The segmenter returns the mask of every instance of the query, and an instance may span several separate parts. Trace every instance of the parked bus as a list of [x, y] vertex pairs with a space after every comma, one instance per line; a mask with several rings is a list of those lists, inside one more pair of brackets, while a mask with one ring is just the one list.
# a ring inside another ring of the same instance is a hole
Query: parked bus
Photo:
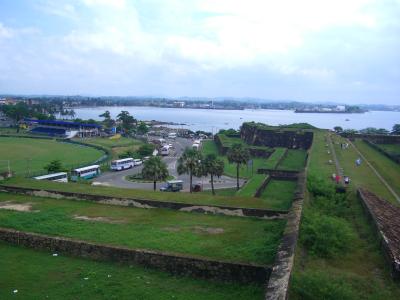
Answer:
[[98, 165], [93, 165], [85, 167], [76, 169], [75, 168], [72, 172], [71, 176], [71, 180], [76, 181], [78, 181], [79, 178], [86, 179], [90, 179], [99, 175], [100, 173], [100, 166]]
[[58, 173], [49, 174], [35, 177], [34, 178], [34, 179], [39, 180], [47, 180], [59, 182], [68, 182], [68, 176], [66, 172], [60, 172]]
[[113, 160], [111, 163], [111, 170], [119, 171], [122, 170], [131, 168], [135, 166], [135, 163], [133, 158], [127, 158], [123, 159]]

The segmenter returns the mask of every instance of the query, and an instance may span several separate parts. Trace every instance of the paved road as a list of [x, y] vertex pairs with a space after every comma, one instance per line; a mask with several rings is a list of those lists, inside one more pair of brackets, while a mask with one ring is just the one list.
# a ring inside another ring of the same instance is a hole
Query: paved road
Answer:
[[[141, 172], [143, 166], [136, 166], [134, 168], [122, 171], [114, 172], [108, 172], [104, 173], [95, 180], [95, 184], [125, 188], [148, 189], [153, 189], [153, 183], [144, 183], [132, 182], [125, 179], [126, 176], [136, 174]], [[178, 175], [176, 170], [177, 160], [183, 152], [186, 147], [190, 147], [192, 143], [191, 139], [176, 138], [174, 142], [172, 139], [169, 143], [172, 143], [174, 148], [170, 156], [164, 157], [163, 158], [168, 167], [169, 173], [177, 179], [183, 180], [184, 184], [184, 191], [189, 191], [189, 176], [186, 174]], [[236, 180], [237, 179], [225, 176], [221, 176], [220, 178], [215, 178], [214, 185], [216, 189], [236, 187]], [[209, 183], [210, 177], [205, 177], [201, 178], [193, 177], [193, 184], [201, 184], [205, 190], [207, 189], [211, 189], [211, 184]], [[164, 183], [158, 183], [157, 188], [161, 187]], [[240, 179], [240, 184], [244, 184], [244, 181]]]

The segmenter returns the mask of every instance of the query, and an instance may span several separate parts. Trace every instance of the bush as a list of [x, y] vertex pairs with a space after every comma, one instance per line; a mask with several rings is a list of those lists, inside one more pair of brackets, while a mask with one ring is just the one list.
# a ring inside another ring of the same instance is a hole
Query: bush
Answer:
[[292, 288], [294, 292], [298, 295], [300, 299], [320, 300], [321, 299], [328, 300], [332, 299], [333, 300], [342, 299], [340, 300], [354, 299], [358, 299], [357, 295], [352, 287], [345, 278], [341, 277], [334, 277], [324, 272], [314, 271], [309, 271], [298, 274], [294, 274], [292, 281]]
[[348, 216], [350, 212], [351, 208], [351, 203], [348, 198], [347, 194], [337, 193], [330, 198], [323, 196], [316, 196], [311, 203], [312, 207], [316, 209], [323, 214], [332, 216], [343, 217]]
[[325, 180], [312, 175], [309, 175], [307, 179], [307, 188], [310, 193], [314, 196], [322, 196], [330, 198], [330, 197], [334, 196], [335, 192], [335, 187], [332, 183], [328, 182]]
[[144, 144], [140, 146], [137, 152], [142, 157], [153, 155], [152, 154], [155, 148], [155, 145], [153, 144]]
[[316, 212], [311, 211], [304, 215], [302, 224], [300, 240], [304, 246], [309, 252], [311, 254], [319, 257], [330, 258], [340, 255], [342, 255], [351, 248], [352, 241], [355, 237], [353, 230], [346, 220], [337, 217], [322, 215]]

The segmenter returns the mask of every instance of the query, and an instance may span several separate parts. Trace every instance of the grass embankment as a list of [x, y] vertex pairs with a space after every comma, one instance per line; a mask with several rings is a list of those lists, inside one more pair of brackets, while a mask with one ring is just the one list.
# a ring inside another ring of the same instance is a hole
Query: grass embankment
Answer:
[[[397, 203], [394, 197], [389, 191], [382, 183], [376, 175], [368, 165], [368, 164], [364, 162], [358, 167], [355, 162], [360, 156], [352, 146], [350, 146], [346, 149], [341, 149], [340, 143], [345, 143], [348, 141], [340, 136], [334, 135], [333, 139], [335, 151], [340, 164], [344, 171], [343, 175], [349, 176], [351, 182], [351, 186], [355, 189], [359, 187], [363, 187], [384, 198], [393, 203]], [[384, 157], [377, 152], [376, 153], [375, 157]], [[390, 163], [394, 164], [393, 162]]]
[[[350, 185], [348, 193], [344, 195], [334, 193], [328, 178], [333, 171], [333, 165], [327, 164], [328, 156], [324, 131], [316, 131], [313, 145], [310, 154], [308, 181], [314, 182], [313, 189], [308, 193], [303, 209], [303, 215], [298, 246], [296, 251], [295, 264], [290, 291], [290, 299], [400, 299], [400, 287], [391, 279], [373, 226], [367, 218], [360, 202], [356, 195], [356, 185]], [[350, 148], [342, 151], [341, 162], [345, 170], [354, 163]], [[357, 172], [353, 177], [353, 181], [360, 182], [365, 175]], [[348, 159], [342, 159], [348, 155], [352, 156]]]
[[255, 174], [252, 178], [248, 180], [246, 184], [239, 190], [237, 191], [236, 195], [238, 196], [253, 197], [258, 189], [262, 184], [264, 181], [266, 177], [266, 175], [264, 174]]
[[400, 144], [377, 144], [375, 145], [379, 147], [388, 153], [392, 155], [399, 156], [400, 154]]
[[88, 144], [100, 146], [104, 147], [110, 150], [112, 158], [117, 159], [120, 154], [129, 150], [133, 151], [133, 152], [137, 150], [140, 146], [144, 144], [142, 141], [136, 139], [124, 137], [93, 137], [95, 138], [78, 139], [74, 139], [75, 141], [82, 142]]
[[[217, 196], [235, 196], [237, 189], [235, 188], [224, 188], [222, 189], [215, 189], [215, 192]], [[212, 190], [210, 189], [208, 190], [204, 190], [199, 193], [203, 194], [210, 195], [212, 194]]]
[[282, 210], [286, 210], [290, 209], [293, 199], [295, 188], [296, 190], [297, 182], [295, 181], [287, 181], [271, 179], [267, 186], [261, 195], [259, 199], [263, 201], [266, 201], [270, 203], [274, 203], [277, 208]]
[[[134, 248], [157, 250], [222, 260], [268, 264], [272, 263], [286, 221], [282, 220], [265, 221], [260, 219], [187, 213], [163, 209], [144, 209], [116, 206], [69, 200], [60, 200], [0, 193], [0, 202], [9, 201], [13, 203], [32, 204], [32, 212], [22, 212], [0, 209], [0, 227], [10, 228], [25, 231], [72, 238], [94, 242]], [[83, 218], [89, 218], [90, 220], [75, 219], [77, 216]]]
[[[177, 277], [161, 272], [142, 268], [134, 265], [130, 266], [104, 262], [98, 262], [77, 258], [62, 256], [53, 257], [50, 253], [12, 246], [0, 242], [0, 286], [0, 299], [7, 299], [15, 298], [22, 299], [139, 299], [216, 299], [263, 299], [263, 287], [254, 285], [245, 285], [222, 283], [184, 277]], [[16, 294], [12, 292], [18, 290]]]
[[277, 147], [273, 153], [268, 158], [263, 167], [269, 169], [274, 169], [278, 166], [277, 165], [282, 157], [286, 153], [287, 149], [285, 148]]
[[36, 173], [44, 171], [44, 167], [50, 162], [57, 159], [61, 161], [64, 167], [68, 169], [84, 164], [89, 164], [105, 154], [101, 151], [92, 148], [66, 143], [58, 142], [53, 140], [7, 137], [0, 137], [0, 156], [1, 160], [0, 171], [7, 171], [7, 165], [5, 161], [9, 160], [11, 169], [16, 175], [26, 175], [31, 174], [32, 176]]
[[379, 173], [383, 177], [396, 193], [398, 195], [400, 195], [400, 165], [394, 162], [390, 159], [375, 149], [370, 146], [365, 142], [361, 140], [356, 140], [354, 144], [358, 149], [366, 158]]
[[281, 161], [277, 167], [278, 170], [282, 170], [299, 171], [303, 170], [306, 162], [307, 153], [306, 150], [298, 149], [289, 149], [285, 158]]
[[[236, 177], [236, 165], [229, 163], [226, 155], [220, 155], [217, 147], [214, 141], [210, 140], [203, 142], [202, 151], [204, 155], [210, 154], [212, 153], [216, 155], [223, 160], [225, 165], [224, 170], [224, 174], [231, 177]], [[253, 162], [253, 166], [242, 165], [240, 166], [239, 175], [242, 178], [250, 178], [256, 173], [258, 168], [264, 168], [267, 160], [268, 159], [262, 158], [252, 158]]]
[[168, 202], [176, 202], [193, 204], [198, 205], [219, 205], [237, 207], [272, 209], [276, 209], [273, 205], [269, 205], [268, 201], [260, 201], [259, 199], [250, 197], [233, 197], [215, 196], [197, 193], [192, 194], [184, 193], [173, 193], [134, 189], [125, 189], [112, 187], [98, 186], [92, 186], [88, 184], [80, 183], [61, 183], [20, 178], [13, 178], [5, 181], [0, 181], [0, 184], [3, 184], [11, 186], [33, 188], [57, 191], [72, 192], [99, 195], [119, 197], [142, 199], [149, 199]]

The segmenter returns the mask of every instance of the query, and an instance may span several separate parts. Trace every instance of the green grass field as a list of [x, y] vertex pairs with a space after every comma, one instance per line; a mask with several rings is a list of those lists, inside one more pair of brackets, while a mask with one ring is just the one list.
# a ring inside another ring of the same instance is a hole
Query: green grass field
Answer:
[[366, 158], [380, 174], [388, 183], [397, 194], [400, 195], [400, 165], [394, 162], [390, 159], [375, 149], [370, 146], [365, 142], [361, 140], [356, 140], [355, 145], [358, 149]]
[[295, 191], [297, 184], [295, 181], [286, 181], [271, 179], [267, 186], [261, 195], [259, 199], [260, 199], [282, 210], [286, 210], [290, 209], [292, 203], [294, 191]]
[[[342, 142], [348, 142], [340, 136], [334, 136], [333, 139], [334, 143], [334, 147], [340, 164], [344, 171], [344, 175], [350, 176], [351, 183], [350, 185], [355, 189], [359, 187], [364, 187], [384, 198], [391, 202], [396, 203], [396, 201], [392, 194], [387, 189], [373, 172], [368, 165], [364, 161], [360, 166], [356, 166], [355, 162], [359, 155], [354, 148], [350, 146], [349, 148], [345, 149], [341, 149], [340, 144]], [[384, 156], [380, 154], [383, 158]], [[390, 163], [394, 164], [393, 162]]]
[[266, 176], [265, 174], [255, 174], [254, 176], [250, 178], [247, 182], [236, 194], [238, 196], [253, 197], [257, 190], [265, 180]]
[[132, 189], [124, 189], [112, 187], [98, 186], [93, 186], [82, 183], [75, 183], [71, 182], [67, 183], [61, 183], [20, 178], [15, 177], [1, 182], [1, 184], [5, 184], [11, 186], [27, 187], [57, 191], [73, 192], [100, 195], [141, 199], [151, 199], [160, 201], [188, 203], [198, 205], [196, 204], [211, 205], [220, 205], [236, 207], [261, 208], [268, 209], [276, 209], [273, 204], [250, 197], [239, 197], [213, 196], [210, 194], [196, 193], [190, 194], [181, 192], [179, 193], [172, 193], [146, 190]]
[[101, 146], [110, 148], [115, 147], [126, 147], [139, 145], [143, 144], [143, 142], [132, 138], [122, 137], [114, 139], [112, 139], [108, 137], [95, 137], [96, 138], [75, 139], [78, 141], [83, 142], [89, 144]]
[[279, 161], [285, 153], [286, 152], [286, 148], [283, 148], [277, 147], [270, 157], [268, 157], [266, 163], [265, 161], [264, 167], [268, 169], [274, 169], [276, 168]]
[[[224, 170], [224, 174], [231, 177], [236, 177], [236, 165], [230, 163], [225, 155], [220, 155], [217, 147], [214, 141], [208, 140], [203, 142], [202, 151], [204, 155], [210, 154], [212, 153], [216, 155], [223, 160], [225, 165]], [[253, 162], [253, 167], [246, 165], [241, 165], [239, 172], [239, 176], [242, 178], [250, 178], [256, 173], [258, 168], [262, 168], [266, 166], [267, 159], [263, 158], [252, 158]]]
[[388, 153], [394, 155], [400, 155], [400, 144], [375, 144], [379, 147]]
[[[169, 274], [132, 265], [124, 265], [69, 257], [61, 255], [53, 257], [51, 253], [27, 249], [0, 243], [0, 294], [0, 299], [55, 299], [59, 300], [68, 299], [134, 299], [151, 300], [178, 299], [207, 300], [234, 299], [252, 300], [263, 299], [263, 286], [215, 282], [185, 277], [176, 277]], [[17, 294], [12, 292], [18, 290]]]
[[[217, 196], [235, 196], [237, 189], [235, 188], [224, 188], [222, 189], [215, 189], [215, 192]], [[204, 190], [199, 193], [203, 194], [210, 195], [212, 194], [212, 191], [210, 190]]]
[[[285, 223], [284, 219], [269, 221], [261, 219], [187, 213], [163, 209], [144, 209], [98, 204], [90, 202], [44, 198], [0, 193], [0, 202], [9, 201], [13, 203], [32, 204], [32, 212], [23, 212], [0, 209], [0, 227], [8, 228], [57, 236], [61, 236], [83, 240], [113, 245], [178, 253], [199, 257], [205, 257], [222, 260], [266, 264], [272, 264]], [[85, 219], [76, 219], [77, 216]]]
[[278, 170], [288, 170], [299, 171], [303, 170], [305, 165], [306, 161], [307, 152], [305, 150], [297, 149], [289, 149], [286, 156], [277, 167]]
[[26, 138], [4, 137], [0, 137], [0, 165], [0, 170], [3, 171], [7, 170], [7, 164], [3, 160], [9, 160], [11, 169], [16, 175], [27, 175], [29, 171], [33, 175], [36, 173], [44, 171], [43, 167], [53, 160], [58, 159], [62, 162], [63, 166], [69, 168], [76, 167], [79, 165], [91, 163], [105, 154], [103, 152], [89, 147], [59, 142], [52, 140]]
[[[355, 192], [357, 185], [362, 183], [372, 190], [376, 190], [376, 180], [367, 173], [367, 169], [352, 171], [353, 182], [358, 182], [350, 185], [347, 200], [346, 214], [338, 216], [348, 223], [355, 234], [349, 250], [334, 258], [322, 258], [312, 255], [299, 243], [296, 250], [295, 262], [290, 289], [290, 299], [394, 299], [400, 299], [400, 286], [392, 281], [374, 228], [366, 216], [363, 208]], [[327, 152], [325, 137], [326, 133], [322, 131], [315, 131], [313, 146], [310, 151], [310, 160], [307, 173], [329, 181], [328, 177], [334, 172], [334, 165], [327, 164], [327, 160], [333, 158]], [[353, 168], [355, 156], [351, 148], [342, 151], [339, 146], [335, 145], [340, 157], [341, 164], [347, 172]], [[303, 208], [303, 215], [312, 213], [324, 214], [312, 207], [313, 200], [308, 193]], [[304, 233], [300, 228], [300, 241]], [[337, 297], [338, 293], [342, 297]]]

